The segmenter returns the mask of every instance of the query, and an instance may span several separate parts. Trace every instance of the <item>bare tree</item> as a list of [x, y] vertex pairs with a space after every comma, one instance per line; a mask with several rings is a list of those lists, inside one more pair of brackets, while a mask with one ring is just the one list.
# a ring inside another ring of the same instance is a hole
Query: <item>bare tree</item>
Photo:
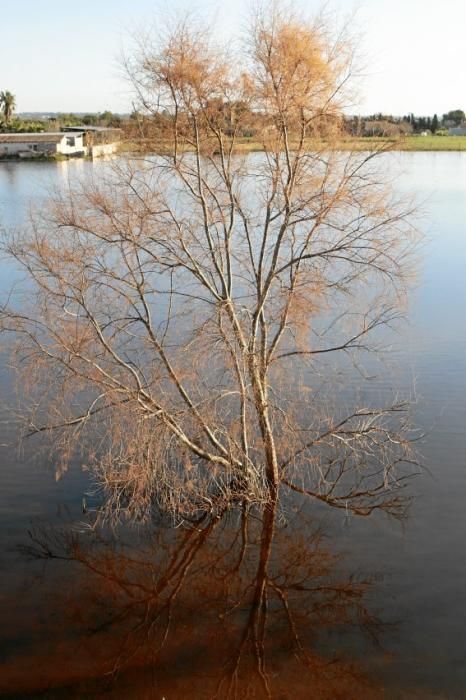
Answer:
[[[4, 304], [3, 329], [15, 331], [23, 375], [32, 378], [37, 393], [25, 402], [29, 410], [27, 434], [53, 433], [64, 464], [79, 446], [112, 511], [146, 517], [155, 503], [180, 517], [199, 510], [222, 508], [233, 499], [268, 502], [283, 486], [335, 507], [366, 515], [379, 508], [400, 516], [405, 504], [399, 492], [410, 455], [404, 403], [355, 402], [336, 384], [336, 365], [325, 358], [363, 355], [380, 341], [380, 330], [400, 315], [413, 240], [409, 205], [397, 200], [385, 183], [378, 157], [385, 149], [363, 153], [340, 152], [337, 146], [353, 61], [352, 48], [344, 32], [334, 36], [321, 18], [311, 23], [276, 10], [256, 14], [239, 64], [204, 33], [183, 20], [158, 38], [142, 37], [126, 66], [147, 125], [157, 124], [157, 156], [134, 157], [102, 168], [86, 181], [56, 195], [47, 209], [34, 217], [29, 231], [7, 238], [4, 249], [23, 266], [34, 291], [31, 304]], [[244, 114], [260, 119], [263, 154], [241, 155], [238, 139]], [[151, 146], [151, 132], [140, 140], [146, 153]]]

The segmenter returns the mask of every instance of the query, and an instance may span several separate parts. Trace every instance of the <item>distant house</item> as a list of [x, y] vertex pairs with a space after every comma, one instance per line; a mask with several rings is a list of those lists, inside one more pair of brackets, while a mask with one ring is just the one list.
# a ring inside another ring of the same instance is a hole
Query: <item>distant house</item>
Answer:
[[75, 127], [66, 127], [60, 132], [16, 133], [0, 133], [0, 157], [5, 156], [28, 158], [36, 156], [54, 156], [58, 154], [68, 156], [87, 156], [96, 157], [115, 153], [122, 138], [122, 129], [87, 126], [83, 125]]
[[449, 129], [448, 134], [451, 136], [466, 136], [466, 122], [464, 122], [457, 126]]
[[40, 133], [0, 133], [0, 156], [32, 157], [41, 155], [46, 156], [53, 156], [59, 154], [69, 156], [82, 156], [86, 154], [86, 150], [83, 132], [76, 132], [72, 134], [60, 132], [44, 132]]
[[88, 154], [92, 157], [97, 157], [103, 155], [108, 155], [116, 152], [122, 137], [122, 130], [118, 128], [81, 125], [77, 126], [64, 127], [63, 131], [67, 133], [84, 133], [84, 143]]

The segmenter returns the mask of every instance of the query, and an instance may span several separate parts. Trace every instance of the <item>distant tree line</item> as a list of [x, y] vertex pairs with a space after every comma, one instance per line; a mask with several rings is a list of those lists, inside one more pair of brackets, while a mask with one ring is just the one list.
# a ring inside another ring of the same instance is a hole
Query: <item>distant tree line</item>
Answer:
[[345, 119], [347, 131], [352, 135], [359, 136], [393, 136], [413, 133], [417, 134], [427, 132], [434, 134], [443, 134], [450, 128], [458, 126], [466, 120], [466, 116], [463, 110], [455, 109], [439, 117], [436, 113], [432, 116], [417, 116], [412, 113], [399, 117], [379, 112], [371, 115], [350, 117]]
[[124, 126], [124, 119], [119, 115], [107, 110], [100, 113], [91, 113], [83, 115], [71, 113], [60, 113], [54, 116], [40, 119], [24, 118], [14, 115], [16, 104], [16, 99], [14, 94], [9, 91], [2, 91], [0, 94], [0, 132], [29, 133], [35, 133], [47, 131], [59, 131], [62, 127], [83, 125], [90, 126], [100, 126], [118, 128]]
[[109, 110], [106, 110], [100, 113], [89, 113], [84, 115], [71, 113], [60, 113], [48, 119], [49, 128], [58, 128], [66, 126], [77, 126], [81, 125], [92, 126], [98, 126], [118, 128], [122, 126], [123, 120], [121, 116], [114, 113]]
[[[171, 128], [171, 118], [163, 109], [148, 119], [144, 113], [134, 109], [129, 118], [116, 114], [109, 110], [88, 114], [62, 113], [43, 119], [23, 119], [14, 116], [16, 105], [15, 95], [9, 91], [0, 91], [0, 132], [5, 131], [21, 133], [28, 132], [59, 131], [62, 127], [79, 125], [124, 128], [129, 137], [164, 138], [164, 134]], [[409, 113], [401, 117], [379, 112], [371, 115], [346, 117], [326, 114], [318, 128], [321, 137], [334, 128], [336, 122], [343, 121], [346, 132], [354, 136], [383, 136], [387, 137], [428, 132], [435, 134], [447, 133], [448, 128], [456, 127], [466, 121], [466, 113], [459, 108], [448, 112], [439, 117], [436, 113], [432, 116], [419, 116]], [[268, 127], [267, 120], [264, 115], [250, 108], [246, 101], [237, 100], [227, 101], [218, 98], [210, 100], [209, 111], [215, 122], [219, 124], [226, 135], [236, 134], [244, 138], [253, 138], [262, 134]]]

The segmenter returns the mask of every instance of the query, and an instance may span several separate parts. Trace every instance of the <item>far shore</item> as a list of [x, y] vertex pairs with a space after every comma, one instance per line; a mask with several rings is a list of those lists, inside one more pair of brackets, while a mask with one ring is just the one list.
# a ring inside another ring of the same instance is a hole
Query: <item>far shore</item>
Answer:
[[[466, 151], [466, 136], [431, 136], [411, 135], [404, 137], [343, 137], [332, 147], [336, 150], [349, 151], [353, 150], [362, 151], [377, 149], [384, 149], [396, 151]], [[235, 150], [236, 152], [263, 151], [264, 147], [262, 143], [253, 139], [242, 138], [238, 140]], [[311, 151], [313, 144], [310, 139], [307, 145]], [[319, 147], [322, 148], [323, 143], [319, 141]]]
[[400, 151], [466, 151], [466, 136], [431, 136], [411, 135], [403, 137], [392, 137], [388, 138], [380, 137], [349, 137], [341, 141], [338, 147], [342, 150], [369, 150], [385, 143], [391, 150]]
[[[434, 136], [408, 135], [410, 136], [380, 137], [355, 137], [349, 136], [343, 137], [331, 145], [332, 150], [347, 151], [369, 151], [376, 150], [399, 151], [436, 151], [440, 152], [451, 151], [466, 151], [466, 136]], [[173, 142], [151, 140], [144, 144], [128, 141], [122, 145], [122, 151], [144, 154], [155, 153], [167, 155], [173, 152]], [[234, 153], [264, 152], [265, 147], [262, 141], [254, 137], [242, 137], [235, 140]], [[325, 151], [326, 142], [309, 139], [304, 146], [310, 151], [316, 149]], [[188, 151], [193, 150], [186, 146], [180, 146], [179, 151]], [[293, 140], [290, 147], [293, 148]], [[224, 149], [227, 150], [227, 142]]]
[[[331, 145], [332, 150], [343, 151], [369, 151], [376, 150], [396, 152], [410, 151], [415, 152], [459, 152], [466, 151], [466, 136], [433, 136], [410, 135], [401, 137], [343, 137]], [[121, 143], [119, 152], [123, 153], [144, 155], [153, 154], [169, 155], [173, 151], [173, 145], [166, 141], [153, 141], [144, 144], [127, 141]], [[242, 154], [265, 151], [264, 143], [254, 138], [241, 137], [236, 140], [234, 150], [235, 154]], [[11, 162], [36, 162], [68, 160], [67, 156], [59, 155], [54, 155], [25, 158], [0, 156], [0, 163]], [[325, 150], [326, 145], [325, 141], [317, 141], [309, 139], [305, 145], [309, 151], [316, 149]], [[190, 151], [189, 146], [179, 150]]]

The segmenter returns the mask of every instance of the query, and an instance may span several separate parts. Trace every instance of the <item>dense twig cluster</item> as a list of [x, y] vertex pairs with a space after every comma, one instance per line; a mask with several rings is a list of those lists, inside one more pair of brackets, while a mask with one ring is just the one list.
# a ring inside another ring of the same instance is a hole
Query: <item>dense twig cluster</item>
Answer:
[[[380, 330], [399, 316], [413, 239], [408, 217], [411, 207], [395, 199], [383, 181], [376, 153], [343, 153], [334, 148], [352, 65], [352, 48], [341, 34], [333, 41], [322, 22], [310, 24], [273, 12], [255, 17], [240, 76], [232, 73], [229, 57], [183, 21], [157, 42], [142, 40], [127, 67], [148, 119], [163, 112], [170, 146], [165, 155], [126, 159], [101, 168], [94, 176], [56, 196], [46, 210], [36, 215], [29, 231], [9, 237], [4, 247], [27, 271], [34, 297], [19, 308], [9, 302], [2, 310], [2, 328], [15, 332], [23, 368], [40, 391], [28, 401], [28, 434], [46, 432], [56, 435], [65, 462], [78, 446], [105, 493], [108, 511], [140, 517], [148, 516], [154, 503], [176, 515], [223, 507], [234, 499], [267, 503], [281, 485], [361, 515], [380, 508], [400, 515], [400, 467], [411, 459], [402, 401], [381, 407], [368, 400], [355, 406], [340, 397], [333, 366], [321, 358], [356, 356], [378, 346]], [[267, 118], [263, 154], [243, 157], [234, 151], [244, 103]], [[326, 386], [326, 401], [321, 401], [315, 385]]]

